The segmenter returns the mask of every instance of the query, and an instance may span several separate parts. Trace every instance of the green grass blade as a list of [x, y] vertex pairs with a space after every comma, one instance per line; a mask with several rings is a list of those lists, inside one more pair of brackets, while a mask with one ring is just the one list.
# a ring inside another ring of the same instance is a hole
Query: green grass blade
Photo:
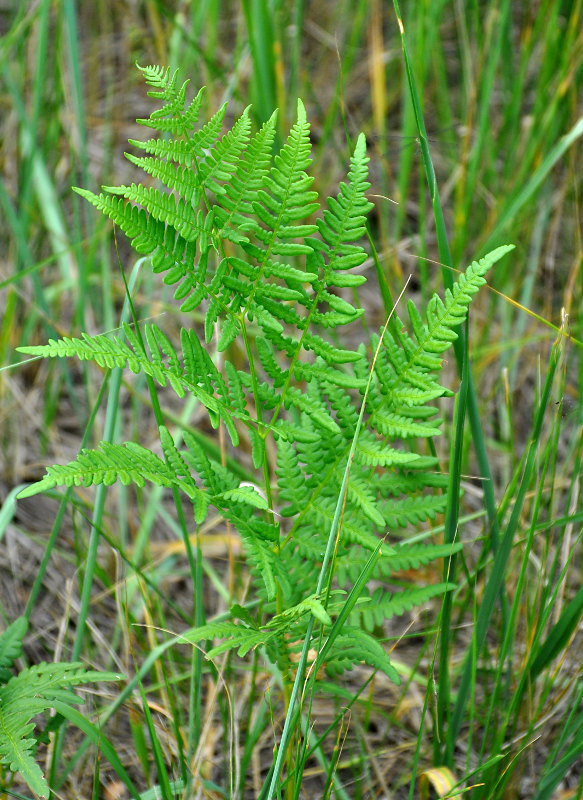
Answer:
[[516, 195], [509, 198], [506, 205], [499, 214], [497, 222], [480, 249], [480, 254], [487, 252], [500, 238], [503, 232], [526, 205], [549, 175], [551, 171], [565, 154], [583, 135], [583, 117], [580, 117], [572, 127], [554, 146], [547, 154], [541, 163], [533, 173], [525, 185]]
[[68, 704], [58, 700], [53, 700], [52, 703], [56, 711], [81, 730], [88, 738], [105, 756], [133, 798], [140, 800], [140, 796], [135, 786], [123, 766], [115, 749], [103, 734], [101, 730], [76, 709], [72, 707]]
[[[468, 327], [466, 322], [465, 348], [460, 389], [456, 397], [452, 425], [453, 433], [449, 467], [449, 479], [447, 491], [447, 504], [444, 531], [444, 542], [453, 544], [458, 533], [459, 517], [461, 473], [469, 378]], [[439, 656], [439, 678], [437, 706], [437, 721], [440, 735], [434, 737], [434, 763], [442, 763], [439, 742], [446, 742], [450, 708], [450, 696], [449, 655], [451, 643], [451, 623], [453, 603], [453, 592], [446, 592], [444, 596], [440, 625]], [[456, 554], [452, 553], [451, 557], [444, 563], [443, 578], [444, 583], [456, 583]]]
[[[511, 516], [495, 556], [491, 572], [487, 582], [476, 622], [474, 637], [479, 647], [485, 640], [489, 622], [493, 612], [497, 598], [504, 584], [509, 557], [520, 521], [523, 506], [535, 467], [538, 447], [555, 375], [558, 366], [562, 343], [562, 335], [554, 344], [550, 359], [549, 367], [543, 388], [533, 430], [524, 461], [524, 467]], [[448, 732], [446, 753], [449, 760], [453, 759], [453, 752], [465, 713], [465, 709], [469, 692], [472, 673], [471, 653], [468, 653], [463, 669], [457, 698]]]
[[[399, 7], [398, 0], [393, 1], [399, 27], [407, 79], [412, 100], [424, 167], [433, 209], [440, 259], [443, 265], [442, 274], [445, 288], [451, 288], [453, 281], [451, 269], [453, 265], [435, 173], [431, 157], [423, 113], [405, 36], [405, 30]], [[491, 471], [483, 434], [473, 379], [470, 372], [468, 382], [468, 415], [472, 431], [472, 438], [482, 478], [493, 548], [495, 551], [499, 538], [499, 532]], [[460, 336], [454, 344], [454, 350], [460, 374], [462, 369], [464, 345], [464, 333], [460, 330]]]

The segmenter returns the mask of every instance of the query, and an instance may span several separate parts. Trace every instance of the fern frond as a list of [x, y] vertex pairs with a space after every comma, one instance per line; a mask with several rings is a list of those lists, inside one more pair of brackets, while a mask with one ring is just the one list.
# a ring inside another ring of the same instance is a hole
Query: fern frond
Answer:
[[366, 257], [366, 252], [360, 247], [347, 244], [360, 240], [364, 234], [366, 217], [373, 205], [365, 196], [365, 192], [371, 187], [368, 178], [365, 136], [361, 133], [358, 138], [354, 152], [351, 158], [351, 166], [348, 176], [349, 182], [340, 184], [338, 197], [327, 199], [328, 208], [324, 211], [323, 218], [318, 221], [318, 229], [327, 246], [326, 250], [329, 260], [328, 268], [332, 274], [327, 275], [329, 285], [336, 285], [330, 282], [334, 275], [334, 271], [342, 271], [362, 264]]
[[9, 670], [13, 665], [15, 660], [20, 657], [22, 650], [22, 643], [28, 629], [28, 621], [26, 617], [19, 617], [4, 630], [0, 635], [0, 683], [6, 683], [11, 677]]
[[197, 122], [204, 90], [200, 90], [198, 94], [186, 108], [186, 91], [189, 81], [185, 81], [178, 89], [177, 83], [178, 69], [171, 74], [170, 69], [154, 66], [141, 67], [137, 65], [142, 72], [148, 85], [155, 87], [155, 91], [149, 91], [148, 95], [153, 98], [165, 101], [164, 105], [154, 111], [148, 119], [137, 119], [138, 123], [154, 128], [162, 132], [180, 133], [185, 134], [189, 132]]
[[82, 703], [83, 699], [70, 692], [70, 688], [89, 682], [100, 681], [119, 680], [121, 676], [110, 673], [103, 673], [85, 670], [79, 662], [42, 664], [29, 667], [10, 679], [4, 686], [0, 686], [0, 762], [14, 772], [18, 771], [33, 791], [41, 797], [48, 797], [49, 791], [48, 786], [39, 767], [34, 760], [33, 751], [36, 745], [36, 738], [29, 737], [35, 726], [31, 718], [52, 708], [52, 702], [56, 700], [67, 704]]
[[408, 587], [399, 592], [394, 593], [386, 592], [381, 588], [377, 588], [369, 598], [361, 597], [356, 609], [352, 615], [354, 623], [361, 618], [365, 629], [372, 633], [376, 626], [380, 626], [387, 620], [396, 615], [401, 615], [415, 607], [422, 605], [435, 597], [442, 596], [446, 591], [450, 591], [454, 588], [452, 584], [441, 583], [433, 585], [420, 587]]
[[[409, 302], [406, 326], [396, 317], [392, 328], [353, 348], [340, 346], [331, 333], [363, 316], [357, 299], [345, 291], [361, 286], [366, 276], [353, 273], [368, 257], [362, 245], [370, 203], [365, 136], [360, 134], [351, 157], [348, 176], [315, 220], [320, 204], [309, 170], [311, 162], [309, 128], [304, 105], [298, 100], [297, 119], [278, 154], [273, 155], [276, 114], [252, 136], [249, 108], [224, 132], [225, 104], [204, 125], [198, 122], [203, 90], [188, 103], [187, 82], [179, 83], [177, 71], [148, 66], [141, 69], [158, 107], [143, 123], [159, 133], [146, 141], [130, 140], [137, 153], [127, 158], [160, 185], [105, 186], [100, 194], [76, 190], [125, 232], [138, 252], [151, 258], [153, 272], [162, 275], [184, 312], [196, 311], [205, 335], [193, 325], [180, 331], [180, 352], [156, 325], [144, 325], [142, 334], [126, 325], [123, 336], [81, 336], [21, 350], [33, 354], [80, 357], [108, 368], [128, 367], [183, 397], [189, 394], [205, 407], [212, 427], [225, 426], [235, 447], [243, 426], [257, 475], [242, 484], [239, 472], [211, 457], [188, 431], [181, 450], [165, 427], [159, 427], [163, 459], [136, 444], [102, 444], [98, 450], [84, 450], [72, 464], [50, 467], [44, 479], [20, 494], [26, 496], [56, 485], [154, 484], [183, 490], [193, 504], [196, 523], [203, 522], [212, 504], [240, 536], [264, 626], [240, 612], [239, 621], [191, 630], [191, 642], [220, 637], [208, 656], [234, 648], [243, 656], [260, 644], [273, 663], [289, 666], [288, 654], [306, 631], [308, 614], [329, 627], [336, 611], [332, 599], [326, 610], [313, 591], [344, 492], [340, 529], [335, 550], [336, 580], [355, 592], [344, 612], [368, 627], [450, 588], [443, 585], [389, 596], [378, 592], [358, 607], [352, 602], [366, 575], [378, 578], [450, 555], [456, 547], [423, 544], [384, 549], [375, 563], [370, 557], [386, 528], [414, 527], [444, 512], [445, 496], [446, 476], [436, 474], [436, 460], [420, 455], [415, 442], [439, 435], [441, 421], [430, 403], [451, 392], [440, 385], [436, 375], [485, 273], [510, 248], [501, 248], [467, 268], [443, 299], [433, 296], [424, 314]], [[331, 648], [328, 669], [339, 671], [361, 660], [399, 680], [383, 647], [363, 629], [347, 627]], [[229, 353], [218, 368], [206, 345]], [[368, 363], [379, 342], [383, 337], [372, 375]], [[270, 468], [273, 441], [276, 452], [275, 476]], [[347, 460], [354, 455], [345, 487]]]
[[[368, 550], [374, 550], [378, 544], [378, 538], [373, 532], [373, 525], [368, 519], [360, 517], [357, 522], [351, 514], [344, 514], [341, 531], [343, 543], [357, 544]], [[335, 501], [331, 498], [319, 497], [311, 502], [306, 517], [308, 524], [311, 518], [315, 517], [314, 531], [329, 530], [334, 517]]]
[[277, 559], [272, 545], [258, 537], [248, 528], [241, 530], [241, 535], [248, 563], [251, 569], [259, 579], [264, 584], [268, 600], [274, 600], [276, 593], [276, 578], [283, 571]]
[[429, 521], [434, 520], [437, 514], [443, 514], [446, 508], [447, 494], [428, 494], [426, 495], [410, 495], [397, 500], [391, 500], [382, 504], [382, 514], [390, 529], [405, 528]]
[[[208, 289], [204, 284], [208, 263], [208, 238], [212, 228], [212, 218], [205, 218], [199, 239], [184, 238], [170, 225], [152, 215], [148, 215], [145, 210], [126, 202], [121, 198], [102, 193], [96, 195], [89, 191], [73, 187], [74, 191], [85, 198], [112, 220], [132, 241], [132, 246], [142, 255], [151, 255], [153, 270], [158, 273], [165, 272], [164, 281], [169, 285], [178, 284], [174, 297], [184, 301], [180, 309], [187, 311], [197, 306], [208, 294]], [[188, 296], [194, 294], [193, 298]]]
[[[125, 344], [119, 337], [100, 334], [93, 336], [83, 333], [81, 339], [66, 337], [60, 340], [50, 340], [47, 345], [19, 347], [20, 352], [48, 357], [76, 357], [82, 360], [92, 360], [101, 367], [110, 368], [127, 366], [131, 371], [137, 374], [141, 372], [151, 376], [161, 387], [169, 384], [181, 399], [188, 392], [196, 397], [208, 410], [211, 423], [217, 428], [219, 420], [223, 420], [234, 445], [238, 444], [239, 438], [233, 419], [234, 411], [225, 406], [215, 394], [215, 388], [224, 400], [228, 399], [228, 390], [222, 377], [195, 336], [182, 331], [184, 366], [180, 365], [179, 359], [170, 342], [157, 326], [144, 326], [145, 337], [150, 351], [150, 358], [142, 349], [139, 339], [128, 324], [124, 324], [123, 329], [131, 347]], [[243, 412], [242, 417], [248, 421], [248, 415]]]
[[247, 107], [229, 131], [211, 148], [207, 156], [199, 165], [200, 176], [205, 186], [218, 194], [225, 194], [227, 190], [223, 187], [223, 183], [229, 181], [237, 171], [241, 155], [248, 143], [251, 124], [249, 113], [251, 107]]
[[243, 503], [255, 508], [267, 510], [268, 507], [266, 499], [259, 493], [255, 487], [246, 485], [225, 491], [213, 498], [213, 502], [224, 502], [230, 505], [230, 502]]
[[[162, 183], [169, 189], [175, 192], [188, 203], [195, 207], [199, 205], [202, 195], [201, 186], [194, 181], [192, 175], [192, 166], [188, 164], [176, 167], [170, 162], [163, 161], [158, 158], [150, 157], [139, 157], [129, 153], [124, 153], [126, 159]], [[121, 195], [127, 199], [134, 199], [130, 194], [128, 187], [102, 187], [107, 191], [113, 194]]]
[[287, 633], [293, 623], [311, 613], [325, 626], [332, 626], [332, 621], [328, 613], [324, 607], [319, 597], [315, 593], [303, 599], [298, 603], [285, 609], [280, 613], [272, 617], [268, 623], [264, 626], [265, 629], [278, 631], [281, 633]]
[[[441, 431], [437, 423], [429, 424], [404, 415], [402, 410], [398, 413], [392, 413], [382, 410], [378, 410], [374, 415], [374, 423], [375, 427], [382, 435], [393, 439], [424, 438], [428, 438], [440, 435]], [[429, 392], [428, 400], [434, 399], [433, 392]], [[393, 397], [397, 400], [400, 396], [397, 392]], [[408, 393], [407, 397], [411, 397]]]
[[[397, 544], [389, 549], [384, 547], [374, 569], [374, 578], [386, 580], [396, 573], [407, 572], [418, 569], [437, 559], [448, 559], [462, 548], [462, 544], [458, 542], [454, 544], [435, 544], [424, 542], [416, 542], [412, 544]], [[364, 566], [369, 554], [365, 552], [358, 552], [352, 551], [348, 556], [339, 558], [338, 563], [337, 579], [340, 586], [350, 585], [356, 581]]]
[[284, 440], [278, 443], [277, 455], [278, 459], [277, 469], [279, 492], [279, 502], [288, 504], [279, 508], [279, 512], [283, 517], [291, 516], [299, 512], [307, 500], [309, 494], [305, 484], [306, 478], [300, 467], [297, 454], [292, 444]]
[[462, 548], [460, 541], [452, 544], [429, 544], [425, 543], [399, 544], [394, 546], [394, 552], [386, 558], [379, 559], [378, 565], [380, 573], [386, 577], [394, 573], [415, 570], [437, 559], [448, 559]]
[[[271, 163], [272, 148], [275, 135], [275, 125], [278, 112], [274, 112], [271, 117], [252, 138], [244, 152], [235, 172], [231, 176], [229, 183], [225, 185], [223, 194], [217, 201], [220, 205], [215, 207], [215, 213], [224, 231], [228, 230], [232, 232], [249, 221], [247, 215], [253, 215], [252, 201], [256, 198], [258, 190], [262, 188]], [[241, 238], [239, 233], [236, 240], [245, 241], [246, 237]]]
[[207, 659], [212, 659], [222, 652], [239, 647], [241, 653], [245, 653], [254, 647], [263, 643], [266, 638], [264, 632], [247, 626], [230, 621], [212, 623], [192, 629], [181, 635], [181, 640], [185, 642], [195, 644], [201, 641], [206, 641], [216, 639], [222, 639], [222, 644], [210, 649], [206, 654]]
[[385, 526], [385, 521], [382, 515], [378, 509], [375, 500], [375, 496], [369, 482], [361, 478], [351, 475], [348, 484], [347, 489], [348, 497], [352, 503], [363, 511], [364, 515], [374, 523], [376, 527], [382, 531]]
[[368, 431], [364, 431], [358, 440], [355, 453], [357, 461], [364, 465], [369, 466], [380, 467], [401, 466], [410, 464], [416, 461], [419, 457], [418, 453], [404, 451], [389, 447], [374, 437], [367, 435]]
[[356, 664], [364, 662], [375, 669], [384, 672], [394, 684], [400, 685], [400, 677], [381, 644], [367, 632], [355, 626], [345, 626], [335, 640], [326, 664], [326, 672], [331, 676], [337, 676]]
[[176, 487], [182, 489], [189, 498], [193, 499], [200, 490], [193, 485], [191, 480], [180, 478], [168, 464], [153, 453], [137, 443], [131, 442], [116, 444], [104, 441], [99, 444], [101, 449], [95, 450], [82, 449], [77, 459], [65, 465], [54, 465], [47, 468], [45, 477], [40, 481], [29, 486], [20, 492], [19, 497], [24, 498], [58, 486], [70, 487], [74, 486], [111, 485], [119, 480], [125, 485], [134, 484], [139, 487], [144, 487], [146, 480], [163, 487]]
[[143, 207], [155, 219], [170, 225], [186, 242], [193, 241], [199, 238], [205, 230], [202, 211], [195, 211], [190, 202], [181, 197], [177, 199], [153, 187], [146, 187], [141, 184], [133, 183], [129, 186], [119, 186], [103, 187], [109, 193], [119, 195], [128, 200]]
[[472, 296], [486, 283], [484, 276], [494, 264], [514, 247], [502, 245], [478, 261], [472, 262], [465, 272], [460, 274], [451, 291], [446, 289], [444, 301], [436, 295], [430, 300], [427, 310], [427, 325], [425, 329], [418, 326], [419, 335], [416, 334], [418, 347], [411, 361], [412, 366], [419, 365], [423, 367], [423, 356], [432, 353], [440, 354], [446, 350], [457, 337], [457, 333], [453, 329], [460, 326], [465, 319]]

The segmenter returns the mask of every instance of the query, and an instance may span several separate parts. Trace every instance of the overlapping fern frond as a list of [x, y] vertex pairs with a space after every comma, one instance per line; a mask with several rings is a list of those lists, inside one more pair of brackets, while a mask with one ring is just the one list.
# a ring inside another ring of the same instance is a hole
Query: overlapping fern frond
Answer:
[[[361, 133], [351, 156], [348, 175], [335, 197], [326, 198], [323, 212], [311, 178], [309, 125], [304, 105], [298, 100], [297, 119], [280, 151], [274, 156], [275, 114], [254, 134], [247, 109], [223, 135], [224, 106], [206, 124], [198, 125], [202, 93], [187, 103], [187, 85], [167, 70], [149, 66], [142, 72], [161, 106], [144, 123], [162, 136], [130, 144], [145, 155], [127, 157], [156, 181], [154, 185], [107, 186], [100, 194], [77, 190], [125, 232], [139, 253], [150, 255], [153, 269], [171, 286], [183, 312], [197, 309], [204, 317], [204, 336], [195, 327], [182, 329], [180, 349], [156, 326], [144, 325], [142, 335], [124, 325], [124, 336], [83, 336], [22, 349], [31, 354], [80, 357], [108, 368], [125, 366], [153, 377], [161, 387], [168, 385], [181, 397], [189, 393], [205, 407], [212, 425], [224, 424], [235, 447], [243, 432], [250, 442], [258, 489], [240, 483], [238, 476], [208, 456], [196, 439], [186, 433], [180, 450], [165, 427], [160, 432], [164, 459], [135, 444], [103, 444], [99, 450], [85, 451], [70, 465], [50, 468], [42, 481], [25, 491], [27, 495], [51, 486], [150, 482], [180, 488], [193, 503], [195, 522], [202, 522], [211, 503], [239, 532], [265, 613], [277, 616], [275, 597], [288, 608], [300, 608], [311, 597], [333, 519], [366, 390], [366, 408], [347, 484], [335, 564], [339, 585], [349, 588], [382, 537], [395, 528], [404, 528], [431, 520], [445, 509], [444, 480], [435, 461], [418, 445], [441, 430], [432, 401], [449, 393], [437, 380], [443, 352], [450, 346], [488, 269], [510, 249], [502, 247], [469, 267], [443, 299], [433, 296], [424, 315], [408, 303], [408, 328], [400, 320], [384, 334], [369, 386], [369, 364], [380, 340], [377, 336], [353, 349], [337, 344], [343, 328], [363, 315], [354, 294], [348, 300], [344, 289], [356, 291], [366, 278], [359, 270], [368, 255], [361, 244], [370, 207], [366, 143]], [[260, 644], [269, 652], [272, 634], [284, 649], [302, 620], [285, 616], [275, 634], [255, 631], [252, 624], [234, 620], [224, 635], [243, 652]], [[346, 630], [335, 668], [359, 659], [395, 674], [367, 631]], [[400, 612], [432, 595], [404, 591], [398, 598], [370, 599], [365, 626], [384, 614]], [[408, 560], [405, 553], [387, 548], [371, 574], [382, 579]], [[426, 544], [408, 558], [410, 563], [446, 557], [453, 549]], [[212, 339], [225, 357], [219, 370], [205, 348]], [[245, 353], [249, 366], [238, 369], [230, 352]]]
[[10, 671], [22, 651], [22, 643], [28, 627], [26, 618], [22, 617], [13, 622], [0, 636], [0, 762], [13, 772], [19, 772], [30, 788], [38, 797], [49, 797], [49, 787], [41, 770], [34, 757], [37, 741], [33, 734], [35, 726], [33, 718], [53, 708], [56, 702], [67, 705], [83, 703], [83, 699], [72, 692], [74, 687], [90, 682], [116, 680], [122, 676], [109, 673], [86, 670], [81, 663], [41, 663], [24, 669], [14, 676]]

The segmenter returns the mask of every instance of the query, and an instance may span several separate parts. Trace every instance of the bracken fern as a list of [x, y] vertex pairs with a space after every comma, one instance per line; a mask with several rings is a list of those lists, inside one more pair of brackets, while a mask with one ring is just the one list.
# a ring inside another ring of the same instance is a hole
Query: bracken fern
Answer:
[[[339, 346], [343, 329], [364, 313], [341, 294], [346, 287], [356, 289], [366, 278], [354, 270], [367, 259], [361, 240], [370, 208], [365, 135], [358, 136], [347, 177], [336, 197], [327, 198], [323, 214], [308, 171], [310, 164], [309, 126], [303, 104], [298, 100], [297, 119], [280, 151], [273, 156], [276, 114], [253, 135], [248, 108], [225, 135], [221, 135], [225, 106], [203, 125], [198, 125], [202, 91], [188, 104], [187, 89], [170, 70], [150, 66], [141, 70], [160, 106], [143, 124], [158, 132], [158, 138], [130, 143], [145, 155], [127, 157], [154, 178], [157, 186], [104, 187], [102, 194], [76, 190], [124, 231], [139, 254], [149, 255], [153, 268], [173, 290], [181, 311], [204, 313], [204, 337], [195, 327], [182, 329], [178, 349], [156, 325], [144, 325], [140, 333], [124, 324], [123, 335], [66, 338], [20, 351], [45, 356], [76, 356], [109, 368], [125, 366], [171, 388], [178, 396], [193, 395], [205, 408], [213, 428], [224, 425], [235, 448], [243, 435], [250, 444], [257, 483], [242, 485], [238, 475], [209, 456], [197, 438], [185, 432], [180, 450], [166, 427], [159, 428], [163, 458], [134, 443], [103, 443], [98, 450], [84, 450], [70, 465], [49, 467], [46, 476], [20, 496], [59, 486], [151, 482], [160, 486], [180, 488], [192, 502], [195, 524], [203, 523], [212, 505], [231, 523], [241, 538], [261, 610], [257, 617], [235, 604], [230, 618], [187, 631], [185, 641], [221, 640], [209, 656], [234, 647], [242, 656], [260, 645], [271, 660], [284, 666], [314, 616], [322, 627], [327, 669], [333, 674], [363, 660], [398, 681], [398, 675], [372, 630], [386, 619], [448, 590], [450, 586], [409, 587], [392, 595], [378, 586], [370, 595], [363, 589], [340, 632], [333, 624], [346, 610], [346, 597], [385, 535], [431, 520], [444, 511], [446, 479], [419, 443], [440, 433], [433, 400], [449, 393], [434, 377], [489, 268], [511, 248], [503, 246], [468, 268], [442, 300], [434, 295], [423, 315], [409, 302], [407, 326], [396, 317], [392, 325], [355, 349]], [[397, 570], [411, 569], [454, 552], [455, 546], [405, 543], [380, 549], [369, 578], [383, 581]], [[313, 594], [331, 530], [336, 538], [333, 563], [336, 590]], [[356, 438], [338, 531], [333, 525], [351, 450]], [[213, 339], [226, 356], [218, 368], [206, 349]], [[249, 368], [238, 370], [227, 356], [243, 351]], [[378, 353], [370, 376], [370, 355]]]

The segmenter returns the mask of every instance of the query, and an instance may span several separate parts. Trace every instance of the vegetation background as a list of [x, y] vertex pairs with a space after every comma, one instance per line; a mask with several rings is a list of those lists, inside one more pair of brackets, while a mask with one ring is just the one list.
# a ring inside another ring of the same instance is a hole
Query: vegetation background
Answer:
[[[139, 2], [42, 0], [32, 3], [4, 2], [0, 11], [1, 174], [0, 179], [0, 437], [0, 627], [26, 612], [31, 617], [26, 662], [68, 660], [79, 610], [89, 525], [84, 514], [45, 496], [15, 504], [19, 486], [39, 478], [46, 463], [64, 463], [77, 455], [101, 382], [98, 369], [74, 363], [23, 362], [15, 347], [59, 336], [115, 329], [125, 297], [120, 264], [129, 275], [137, 258], [122, 235], [114, 241], [111, 225], [71, 191], [73, 185], [91, 188], [136, 180], [123, 154], [129, 137], [141, 138], [135, 120], [152, 110], [134, 63], [170, 65], [206, 89], [207, 112], [214, 112], [226, 98], [235, 117], [250, 103], [259, 124], [278, 106], [282, 133], [293, 122], [298, 95], [305, 102], [313, 132], [313, 173], [323, 196], [334, 192], [358, 132], [365, 131], [371, 160], [372, 233], [387, 284], [395, 297], [410, 274], [409, 292], [424, 302], [442, 285], [438, 243], [395, 9], [381, 0]], [[487, 656], [474, 669], [463, 734], [450, 768], [459, 779], [492, 758], [486, 797], [582, 797], [583, 705], [582, 569], [580, 472], [583, 417], [581, 183], [583, 172], [583, 8], [578, 0], [457, 2], [402, 2], [407, 45], [424, 115], [453, 262], [461, 267], [504, 241], [516, 243], [516, 252], [495, 268], [471, 313], [471, 356], [501, 525], [522, 497], [502, 586], [512, 616], [511, 635], [497, 605], [484, 632]], [[426, 772], [441, 763], [431, 709], [440, 702], [431, 668], [441, 612], [438, 604], [403, 622], [392, 658], [407, 678], [399, 689], [377, 676], [361, 696], [355, 683], [351, 716], [338, 721], [336, 708], [317, 708], [319, 724], [336, 723], [327, 761], [316, 761], [305, 775], [304, 797], [403, 797], [433, 792], [449, 775]], [[135, 616], [148, 626], [129, 635], [117, 601], [117, 561], [105, 544], [100, 555], [82, 658], [92, 666], [132, 674], [159, 639], [153, 625], [175, 629], [174, 602], [188, 615], [193, 594], [170, 512], [158, 497], [136, 499], [121, 492], [106, 518], [111, 539], [144, 543], [162, 599], [150, 605], [136, 595]], [[485, 545], [483, 488], [468, 434], [465, 447], [463, 589], [455, 596], [450, 658], [458, 676], [492, 575], [492, 553]], [[62, 797], [123, 797], [117, 777], [93, 749], [74, 760], [83, 735], [70, 729], [59, 753], [42, 745], [38, 753]], [[152, 785], [151, 745], [142, 733], [141, 707], [134, 702], [108, 724], [107, 733], [141, 791]], [[163, 752], [170, 762], [176, 750], [171, 684], [180, 683], [182, 664], [167, 655], [146, 688]], [[214, 765], [202, 796], [224, 797], [215, 781], [226, 768], [227, 701], [207, 688], [209, 717], [200, 762]], [[219, 529], [207, 531], [203, 549], [215, 592], [208, 605], [220, 605], [232, 588], [237, 546]], [[250, 753], [238, 796], [257, 797], [271, 756], [278, 714], [277, 697]], [[154, 421], [145, 416], [142, 387], [127, 385], [118, 417], [122, 438], [151, 443], [158, 437]], [[169, 332], [182, 322], [171, 314], [171, 293], [144, 270], [136, 300], [141, 319], [154, 319]], [[571, 340], [565, 341], [552, 401], [535, 440], [534, 416], [564, 308]], [[384, 311], [371, 260], [364, 324], [371, 329], [384, 323]], [[229, 663], [230, 678], [243, 694], [250, 673]], [[534, 440], [536, 467], [525, 484], [523, 455]], [[36, 580], [54, 526], [59, 530], [40, 584]], [[89, 446], [101, 439], [104, 421], [99, 409], [90, 429]], [[270, 677], [253, 675], [253, 692], [266, 692]], [[93, 705], [100, 708], [117, 690], [109, 684]], [[439, 455], [447, 463], [449, 437], [445, 431]], [[0, 776], [0, 797], [9, 778]]]

